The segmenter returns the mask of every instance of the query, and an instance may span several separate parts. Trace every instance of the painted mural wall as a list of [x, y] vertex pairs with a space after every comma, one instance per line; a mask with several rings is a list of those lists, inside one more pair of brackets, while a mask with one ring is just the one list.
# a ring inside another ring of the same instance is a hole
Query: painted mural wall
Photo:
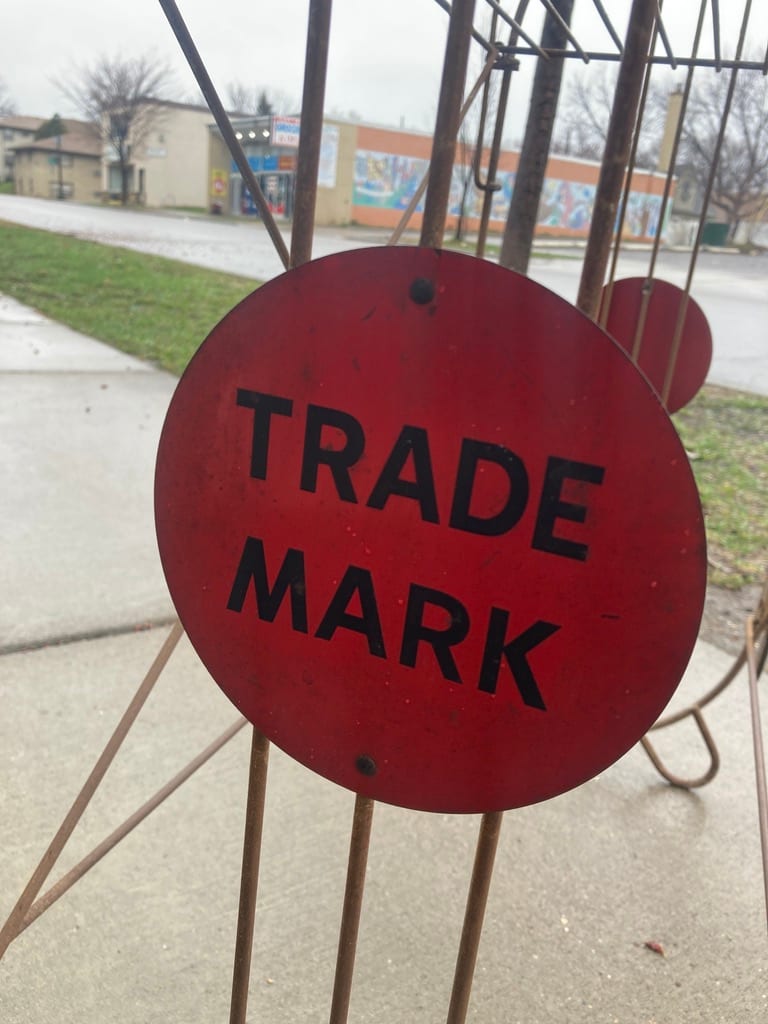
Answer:
[[[356, 219], [366, 222], [365, 209], [401, 211], [407, 207], [427, 169], [428, 161], [422, 158], [358, 149], [355, 155], [353, 206], [356, 210]], [[597, 171], [595, 166], [595, 183], [551, 177], [546, 177], [536, 222], [543, 233], [587, 236], [590, 227], [596, 189]], [[625, 235], [634, 238], [654, 238], [658, 231], [662, 197], [652, 192], [649, 184], [648, 191], [631, 191], [627, 206], [624, 230]], [[503, 229], [514, 185], [515, 171], [500, 171], [496, 177], [502, 188], [494, 194], [490, 221], [499, 230]], [[457, 217], [460, 212], [461, 196], [469, 169], [456, 165], [454, 169], [449, 210], [449, 216]], [[479, 218], [483, 202], [482, 195], [471, 183], [467, 193], [464, 214], [471, 221]], [[417, 213], [423, 212], [423, 199], [416, 208]]]

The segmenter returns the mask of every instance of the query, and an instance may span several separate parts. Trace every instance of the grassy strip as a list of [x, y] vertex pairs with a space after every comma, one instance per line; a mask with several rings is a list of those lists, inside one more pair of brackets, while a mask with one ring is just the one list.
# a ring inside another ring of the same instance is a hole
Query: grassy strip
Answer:
[[673, 417], [691, 458], [706, 517], [711, 581], [722, 586], [737, 588], [747, 583], [761, 581], [768, 570], [768, 398], [706, 386], [691, 403]]
[[200, 343], [225, 313], [252, 291], [259, 283], [245, 278], [195, 267], [184, 263], [0, 222], [0, 291], [77, 330], [178, 374], [182, 371]]
[[[178, 374], [182, 371], [194, 351], [220, 318], [255, 287], [256, 282], [163, 259], [0, 222], [0, 290], [50, 317]], [[768, 568], [768, 399], [706, 386], [695, 400], [673, 417], [692, 460], [706, 515], [712, 581], [732, 588], [760, 580]]]

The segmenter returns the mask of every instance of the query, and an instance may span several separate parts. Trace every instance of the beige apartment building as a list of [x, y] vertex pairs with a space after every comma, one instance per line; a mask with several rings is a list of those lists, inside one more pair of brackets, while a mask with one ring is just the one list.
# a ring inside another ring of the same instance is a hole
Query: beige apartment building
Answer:
[[[135, 120], [139, 126], [138, 137], [132, 143], [129, 132], [129, 172], [128, 191], [133, 201], [151, 207], [207, 207], [209, 131], [211, 115], [207, 107], [173, 102], [156, 102], [148, 105], [149, 109]], [[104, 146], [101, 189], [105, 196], [119, 198], [121, 191], [121, 176], [116, 151], [106, 142]]]
[[0, 181], [13, 181], [13, 166], [16, 148], [20, 145], [34, 140], [34, 136], [36, 132], [45, 121], [41, 117], [8, 115], [0, 118]]
[[16, 194], [43, 198], [70, 199], [82, 202], [92, 202], [97, 199], [101, 185], [101, 140], [93, 127], [85, 122], [66, 120], [62, 123], [66, 129], [60, 136], [37, 140], [32, 136], [14, 146], [13, 177]]

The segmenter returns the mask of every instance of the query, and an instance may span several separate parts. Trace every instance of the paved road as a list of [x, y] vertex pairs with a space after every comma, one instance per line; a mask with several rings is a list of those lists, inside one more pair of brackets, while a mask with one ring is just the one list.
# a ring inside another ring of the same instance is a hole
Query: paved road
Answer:
[[[61, 232], [264, 280], [279, 274], [283, 268], [261, 223], [250, 221], [232, 221], [96, 207], [3, 195], [0, 199], [0, 218], [52, 231]], [[709, 380], [714, 383], [768, 395], [768, 255], [748, 257], [719, 253], [700, 254], [692, 292], [709, 319], [714, 339], [714, 355]], [[581, 265], [579, 259], [534, 259], [530, 276], [572, 302], [576, 296]], [[378, 233], [356, 229], [320, 229], [315, 240], [316, 257], [376, 243], [382, 238]], [[688, 253], [661, 253], [656, 275], [684, 285], [690, 258]], [[619, 264], [619, 276], [641, 276], [647, 269], [648, 253], [634, 252], [625, 254]]]

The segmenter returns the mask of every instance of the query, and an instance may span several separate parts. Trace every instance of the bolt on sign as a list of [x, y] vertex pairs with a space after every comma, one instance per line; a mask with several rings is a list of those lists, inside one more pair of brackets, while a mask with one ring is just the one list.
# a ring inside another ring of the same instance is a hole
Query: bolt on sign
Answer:
[[225, 317], [195, 354], [172, 399], [160, 442], [156, 475], [156, 520], [160, 552], [171, 594], [193, 645], [218, 685], [263, 733], [300, 762], [357, 793], [410, 808], [449, 812], [479, 812], [516, 807], [555, 796], [591, 778], [626, 752], [656, 720], [682, 676], [697, 634], [705, 588], [705, 539], [699, 498], [684, 450], [658, 398], [621, 348], [575, 308], [527, 278], [473, 257], [421, 248], [380, 248], [337, 254], [296, 268], [260, 288]]

